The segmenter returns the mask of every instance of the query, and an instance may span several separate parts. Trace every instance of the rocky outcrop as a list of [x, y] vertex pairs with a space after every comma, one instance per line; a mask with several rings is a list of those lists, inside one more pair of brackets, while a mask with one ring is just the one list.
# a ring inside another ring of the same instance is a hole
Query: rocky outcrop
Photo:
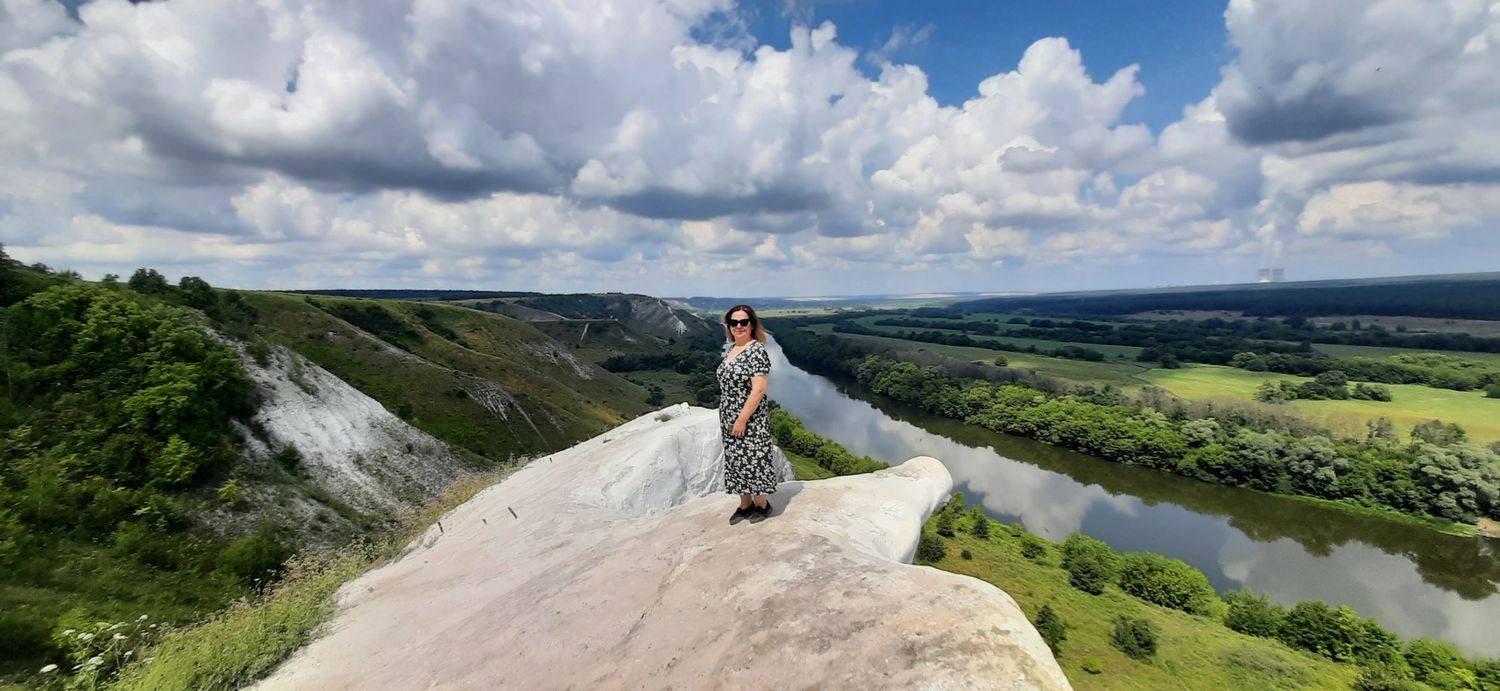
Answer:
[[260, 685], [264, 689], [553, 688], [1067, 688], [1067, 682], [1041, 639], [1010, 597], [990, 584], [910, 563], [924, 519], [946, 499], [952, 480], [940, 462], [923, 456], [872, 475], [780, 484], [769, 519], [732, 525], [727, 521], [737, 499], [722, 494], [716, 412], [682, 405], [648, 415], [529, 466], [446, 515], [397, 560], [346, 585], [329, 630]]
[[253, 458], [265, 459], [294, 449], [296, 470], [336, 499], [359, 510], [382, 516], [420, 506], [466, 472], [460, 458], [443, 442], [405, 423], [375, 400], [295, 352], [278, 346], [260, 360], [246, 356], [242, 360], [260, 403], [252, 419], [258, 433], [247, 435], [247, 453]]

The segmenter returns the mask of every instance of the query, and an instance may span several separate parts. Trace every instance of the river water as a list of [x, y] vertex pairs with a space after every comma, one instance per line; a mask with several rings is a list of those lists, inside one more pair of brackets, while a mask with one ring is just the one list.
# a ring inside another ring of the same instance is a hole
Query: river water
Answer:
[[1158, 471], [1122, 465], [939, 417], [870, 393], [855, 382], [813, 374], [791, 365], [774, 341], [767, 342], [773, 361], [769, 395], [814, 431], [843, 443], [851, 452], [897, 463], [918, 455], [934, 456], [946, 465], [967, 502], [1006, 522], [1020, 521], [1032, 532], [1058, 542], [1076, 530], [1104, 540], [1120, 551], [1152, 551], [1179, 558], [1202, 570], [1221, 593], [1247, 587], [1287, 605], [1312, 598], [1350, 606], [1405, 638], [1428, 635], [1453, 642], [1469, 654], [1500, 657], [1500, 540], [1456, 537], [1287, 498], [1195, 481]]

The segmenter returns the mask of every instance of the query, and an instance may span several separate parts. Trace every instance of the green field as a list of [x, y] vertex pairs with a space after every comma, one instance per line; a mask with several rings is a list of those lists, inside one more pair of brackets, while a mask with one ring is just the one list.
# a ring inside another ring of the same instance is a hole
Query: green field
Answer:
[[[1136, 376], [1153, 368], [1148, 365], [1132, 361], [1093, 362], [981, 348], [916, 342], [897, 338], [841, 333], [838, 338], [896, 346], [904, 349], [919, 350], [963, 361], [990, 363], [998, 356], [1004, 356], [1013, 368], [1032, 370], [1042, 374], [1082, 382], [1090, 382], [1123, 386], [1138, 386], [1143, 382]], [[832, 324], [818, 324], [807, 328], [822, 335], [831, 333]]]
[[[1049, 605], [1068, 627], [1057, 662], [1076, 689], [1125, 689], [1144, 690], [1196, 688], [1249, 690], [1314, 689], [1349, 689], [1359, 669], [1293, 649], [1275, 641], [1236, 633], [1216, 621], [1143, 602], [1109, 584], [1101, 595], [1090, 595], [1068, 585], [1067, 572], [1058, 567], [1061, 551], [1055, 543], [1047, 543], [1047, 552], [1035, 562], [1020, 556], [1021, 541], [1004, 526], [991, 519], [989, 539], [976, 538], [968, 531], [969, 519], [960, 519], [956, 538], [942, 539], [948, 552], [934, 567], [986, 581], [1009, 593], [1032, 621], [1043, 604]], [[1144, 662], [1131, 659], [1109, 644], [1114, 619], [1120, 615], [1145, 618], [1159, 627], [1158, 652], [1154, 659]], [[1085, 660], [1093, 660], [1101, 671], [1092, 674], [1082, 668]], [[967, 549], [974, 558], [962, 560], [960, 551]]]
[[[1393, 395], [1392, 402], [1360, 401], [1356, 400], [1294, 401], [1281, 404], [1297, 411], [1304, 417], [1340, 434], [1363, 437], [1365, 422], [1381, 417], [1389, 418], [1403, 437], [1408, 434], [1413, 425], [1432, 419], [1456, 423], [1466, 430], [1471, 440], [1484, 443], [1500, 441], [1500, 399], [1486, 399], [1480, 391], [1461, 392], [1416, 385], [1388, 385]], [[1207, 365], [1191, 365], [1178, 370], [1154, 369], [1139, 375], [1140, 379], [1163, 387], [1183, 398], [1198, 400], [1225, 398], [1254, 401], [1254, 391], [1264, 381], [1301, 380], [1291, 375], [1251, 372], [1235, 368]]]

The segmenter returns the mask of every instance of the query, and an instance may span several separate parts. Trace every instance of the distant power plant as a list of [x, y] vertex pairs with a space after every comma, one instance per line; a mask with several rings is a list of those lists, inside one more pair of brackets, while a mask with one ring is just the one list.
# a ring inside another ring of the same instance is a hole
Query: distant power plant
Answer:
[[1260, 268], [1258, 274], [1258, 283], [1279, 283], [1284, 281], [1284, 268], [1276, 267], [1278, 268]]

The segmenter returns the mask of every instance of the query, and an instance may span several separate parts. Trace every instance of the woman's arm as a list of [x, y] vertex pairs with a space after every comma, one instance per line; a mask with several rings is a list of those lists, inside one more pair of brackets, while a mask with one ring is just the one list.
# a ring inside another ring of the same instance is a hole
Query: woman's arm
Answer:
[[760, 404], [768, 387], [769, 375], [756, 375], [751, 378], [751, 392], [742, 410], [739, 415], [732, 431], [735, 436], [744, 436], [749, 420]]

